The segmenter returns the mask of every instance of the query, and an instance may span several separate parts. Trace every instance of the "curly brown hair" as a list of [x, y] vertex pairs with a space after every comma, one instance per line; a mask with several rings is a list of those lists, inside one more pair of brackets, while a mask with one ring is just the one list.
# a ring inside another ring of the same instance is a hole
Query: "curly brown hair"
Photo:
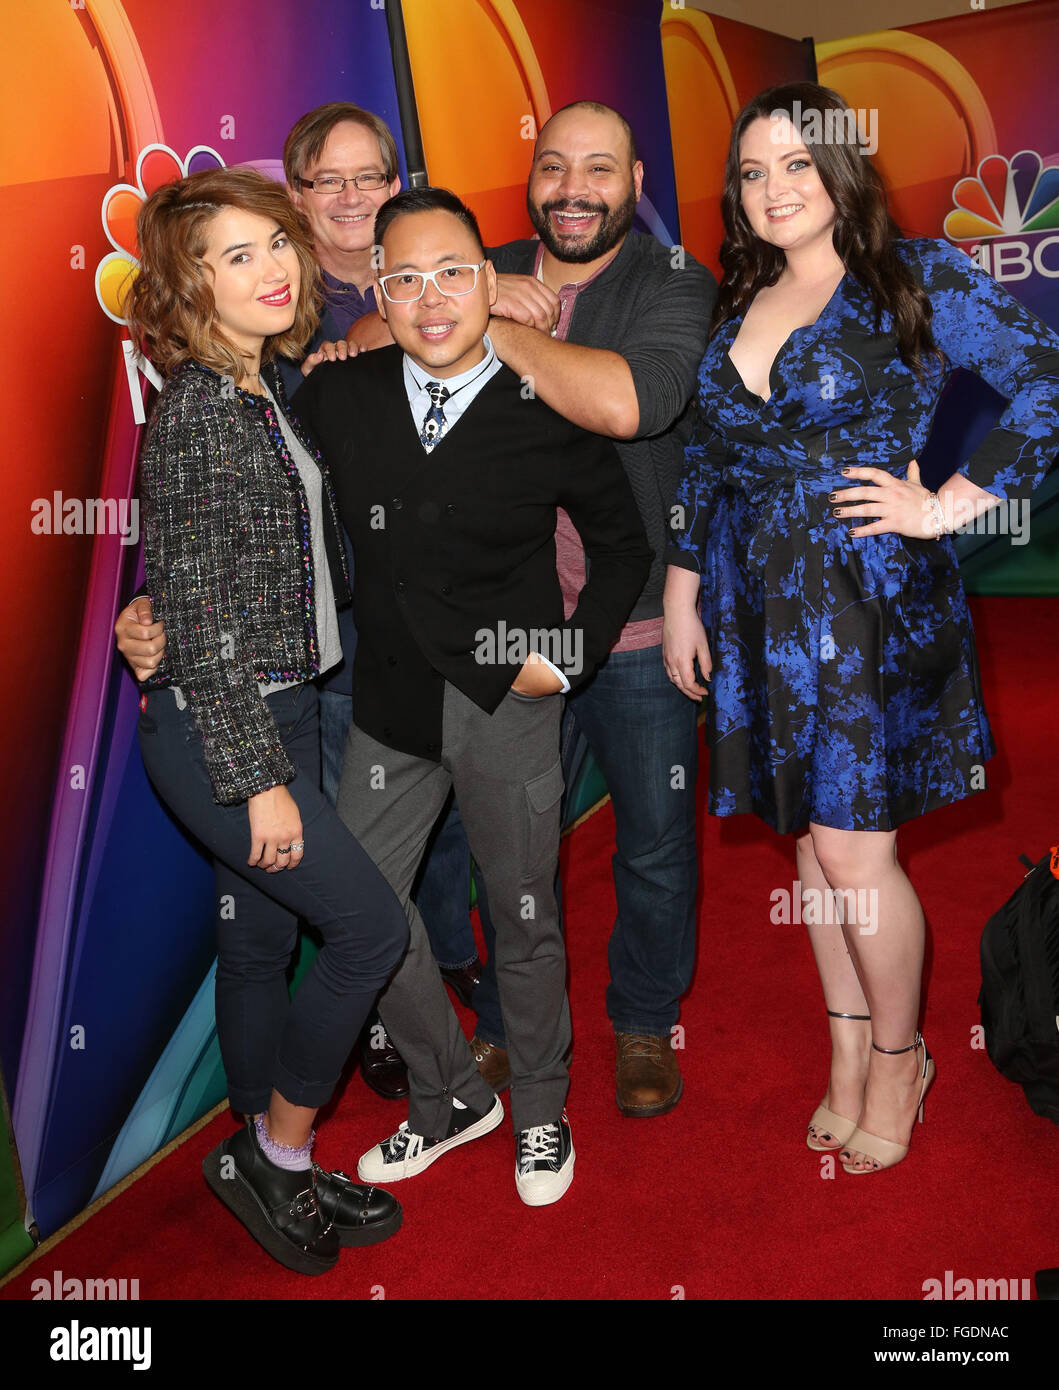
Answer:
[[145, 202], [136, 221], [141, 266], [126, 299], [125, 311], [134, 342], [165, 376], [192, 359], [238, 381], [246, 370], [242, 354], [226, 337], [217, 323], [212, 268], [204, 261], [210, 220], [225, 206], [267, 218], [283, 230], [296, 254], [301, 274], [295, 319], [289, 330], [264, 340], [262, 364], [279, 355], [299, 360], [316, 328], [321, 301], [320, 274], [309, 237], [283, 186], [246, 165], [199, 172], [159, 188]]
[[[929, 299], [895, 248], [903, 234], [889, 213], [883, 181], [855, 138], [809, 140], [810, 130], [801, 129], [802, 138], [835, 210], [833, 245], [847, 269], [870, 293], [875, 312], [875, 329], [878, 333], [884, 311], [891, 316], [899, 352], [906, 366], [922, 376], [929, 358], [945, 361], [929, 329], [932, 311]], [[786, 263], [783, 251], [760, 239], [753, 231], [742, 208], [740, 150], [743, 135], [754, 121], [784, 113], [798, 129], [800, 117], [816, 111], [821, 128], [855, 131], [852, 111], [837, 92], [814, 83], [791, 83], [766, 89], [744, 106], [734, 121], [726, 164], [722, 207], [725, 235], [720, 254], [722, 277], [711, 327], [712, 334], [747, 307], [757, 291], [776, 283]]]

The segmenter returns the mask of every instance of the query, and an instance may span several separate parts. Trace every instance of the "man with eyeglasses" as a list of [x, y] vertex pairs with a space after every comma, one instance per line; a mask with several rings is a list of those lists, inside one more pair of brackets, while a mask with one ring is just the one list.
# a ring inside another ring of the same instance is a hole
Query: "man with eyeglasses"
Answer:
[[[498, 361], [485, 332], [498, 287], [472, 213], [449, 191], [426, 187], [397, 194], [377, 214], [376, 237], [385, 258], [377, 301], [396, 345], [316, 367], [291, 404], [312, 427], [330, 463], [340, 512], [358, 559], [354, 601], [359, 640], [354, 669], [355, 717], [346, 750], [337, 809], [408, 909], [410, 949], [379, 1001], [381, 1017], [409, 1066], [409, 1120], [359, 1160], [360, 1180], [382, 1185], [416, 1176], [450, 1150], [486, 1134], [503, 1120], [503, 1106], [479, 1073], [434, 962], [409, 889], [427, 836], [449, 790], [454, 787], [473, 854], [489, 884], [500, 1000], [509, 1044], [516, 1191], [532, 1207], [559, 1201], [573, 1179], [574, 1149], [565, 1110], [570, 1022], [565, 990], [565, 955], [554, 889], [563, 783], [559, 754], [560, 692], [583, 683], [608, 650], [643, 583], [651, 559], [636, 506], [613, 445], [557, 416]], [[574, 612], [565, 620], [552, 546], [557, 505], [567, 510], [583, 539], [592, 569]]]
[[[502, 291], [493, 309], [491, 335], [498, 357], [560, 415], [615, 441], [655, 556], [642, 592], [609, 657], [593, 680], [568, 701], [563, 727], [564, 772], [576, 762], [580, 734], [603, 770], [616, 818], [616, 852], [613, 865], [617, 910], [608, 950], [611, 977], [605, 1004], [616, 1039], [616, 1102], [623, 1115], [634, 1117], [662, 1116], [678, 1104], [684, 1087], [671, 1039], [681, 997], [690, 986], [695, 957], [697, 865], [695, 793], [697, 766], [697, 708], [673, 687], [661, 661], [662, 597], [670, 504], [682, 465], [692, 394], [717, 288], [711, 273], [683, 250], [632, 230], [644, 176], [629, 123], [616, 110], [596, 101], [577, 101], [555, 112], [538, 134], [527, 190], [527, 210], [539, 239], [512, 242], [489, 251]], [[509, 1058], [493, 968], [487, 958], [472, 1000], [478, 1016], [472, 1048], [482, 1075], [499, 1092], [509, 1083]], [[561, 516], [555, 543], [565, 606], [572, 609], [585, 576], [584, 554], [570, 519]], [[476, 880], [488, 958], [493, 955], [487, 875]]]
[[[318, 329], [310, 348], [346, 333], [368, 315], [360, 332], [368, 332], [377, 320], [373, 283], [374, 220], [378, 208], [399, 190], [398, 157], [394, 136], [381, 118], [347, 102], [331, 102], [306, 113], [293, 125], [284, 144], [283, 161], [289, 193], [309, 223], [323, 280], [324, 302]], [[289, 397], [299, 388], [302, 373], [296, 363], [283, 363], [283, 378]]]

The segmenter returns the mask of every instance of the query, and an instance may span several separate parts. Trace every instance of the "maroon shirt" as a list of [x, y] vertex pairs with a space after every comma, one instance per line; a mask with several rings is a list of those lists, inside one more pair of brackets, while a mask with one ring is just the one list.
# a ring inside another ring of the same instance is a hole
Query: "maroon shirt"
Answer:
[[[565, 616], [568, 621], [576, 606], [578, 596], [586, 581], [585, 555], [578, 533], [567, 513], [559, 507], [555, 537], [557, 570], [564, 603]], [[663, 618], [659, 617], [625, 623], [612, 651], [622, 651], [652, 647], [661, 644]], [[559, 291], [561, 313], [552, 336], [562, 341], [566, 340], [578, 293], [594, 281], [611, 264], [612, 256], [591, 276], [581, 281], [563, 284]], [[534, 274], [539, 277], [544, 248], [543, 242], [538, 249], [534, 265]]]

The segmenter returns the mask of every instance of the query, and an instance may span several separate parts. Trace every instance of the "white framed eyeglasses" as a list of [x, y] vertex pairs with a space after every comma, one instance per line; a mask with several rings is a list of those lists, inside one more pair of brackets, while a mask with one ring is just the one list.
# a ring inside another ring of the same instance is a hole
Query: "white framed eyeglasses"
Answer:
[[470, 293], [476, 288], [479, 271], [487, 264], [485, 260], [477, 264], [454, 265], [446, 266], [431, 272], [400, 272], [380, 277], [379, 282], [385, 296], [390, 302], [412, 302], [421, 298], [428, 282], [433, 284], [436, 290], [448, 297], [456, 297]]

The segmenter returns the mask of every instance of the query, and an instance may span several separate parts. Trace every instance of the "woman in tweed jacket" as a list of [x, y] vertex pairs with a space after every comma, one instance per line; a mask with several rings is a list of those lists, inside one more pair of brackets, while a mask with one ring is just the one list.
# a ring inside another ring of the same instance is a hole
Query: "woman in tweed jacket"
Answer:
[[[140, 467], [147, 589], [169, 636], [164, 661], [144, 686], [138, 739], [148, 773], [162, 800], [213, 856], [218, 906], [217, 1026], [232, 1107], [249, 1118], [246, 1126], [218, 1146], [202, 1165], [211, 1187], [276, 1259], [303, 1273], [320, 1273], [336, 1263], [340, 1244], [367, 1244], [392, 1234], [400, 1224], [400, 1207], [390, 1196], [320, 1169], [311, 1159], [313, 1118], [329, 1097], [369, 1009], [406, 948], [407, 920], [391, 889], [319, 791], [318, 695], [310, 679], [341, 659], [335, 605], [349, 594], [327, 468], [287, 412], [274, 356], [299, 354], [315, 325], [318, 275], [310, 244], [282, 187], [249, 168], [205, 171], [158, 190], [144, 204], [137, 227], [143, 267], [128, 296], [133, 336], [167, 378], [151, 419]], [[285, 982], [300, 915], [317, 928], [325, 943], [291, 1001]]]

